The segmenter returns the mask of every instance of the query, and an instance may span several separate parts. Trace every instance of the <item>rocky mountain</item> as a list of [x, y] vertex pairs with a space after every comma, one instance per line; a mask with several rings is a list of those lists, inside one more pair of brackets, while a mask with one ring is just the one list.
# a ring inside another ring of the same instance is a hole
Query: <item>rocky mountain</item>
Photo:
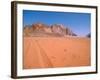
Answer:
[[24, 36], [69, 36], [67, 35], [72, 36], [77, 36], [70, 28], [66, 27], [61, 24], [54, 24], [50, 26], [42, 23], [35, 23], [35, 24], [24, 26]]

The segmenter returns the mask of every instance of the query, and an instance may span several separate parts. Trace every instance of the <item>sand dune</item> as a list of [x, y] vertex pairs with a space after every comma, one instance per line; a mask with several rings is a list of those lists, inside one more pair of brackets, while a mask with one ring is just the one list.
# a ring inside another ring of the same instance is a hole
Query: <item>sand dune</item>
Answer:
[[90, 62], [90, 39], [88, 38], [72, 37], [24, 37], [24, 51], [23, 56], [24, 54], [23, 59], [24, 57], [23, 65], [23, 69], [27, 69], [40, 68], [45, 68], [62, 67], [70, 67], [83, 66], [87, 66], [91, 65]]

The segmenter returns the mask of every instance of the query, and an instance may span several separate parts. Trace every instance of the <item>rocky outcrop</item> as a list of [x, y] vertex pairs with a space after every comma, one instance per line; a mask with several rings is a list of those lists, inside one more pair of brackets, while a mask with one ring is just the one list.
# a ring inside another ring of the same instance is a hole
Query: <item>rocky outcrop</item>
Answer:
[[54, 36], [52, 35], [57, 36], [68, 36], [66, 35], [73, 36], [78, 36], [74, 33], [73, 32], [73, 31], [67, 27], [66, 27], [61, 24], [54, 24], [50, 26], [47, 25], [42, 23], [37, 23], [35, 24], [34, 24], [27, 26], [24, 27], [24, 35], [27, 36], [33, 36], [38, 35], [39, 36], [40, 35], [45, 36], [43, 35], [52, 36], [50, 35]]
[[91, 36], [90, 32], [89, 34], [86, 35], [86, 37], [90, 38]]
[[28, 26], [25, 26], [23, 32], [24, 30], [24, 35], [27, 36], [31, 35], [31, 34], [33, 31], [32, 27], [30, 25], [26, 25]]
[[63, 25], [59, 24], [55, 24], [51, 26], [51, 30], [54, 34], [55, 33], [63, 35], [66, 35], [66, 29]]

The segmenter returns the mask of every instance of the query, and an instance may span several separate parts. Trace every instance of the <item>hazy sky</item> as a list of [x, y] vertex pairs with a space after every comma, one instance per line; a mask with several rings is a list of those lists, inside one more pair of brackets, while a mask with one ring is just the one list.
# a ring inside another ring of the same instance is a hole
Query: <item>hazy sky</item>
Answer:
[[81, 13], [67, 12], [58, 12], [44, 11], [35, 11], [31, 10], [33, 11], [29, 10], [23, 10], [23, 25], [25, 26], [26, 25], [30, 25], [34, 23], [40, 22], [48, 25], [57, 24], [62, 24], [66, 27], [68, 27], [75, 33], [80, 36], [86, 36], [89, 32], [90, 34], [90, 28], [91, 24], [90, 26], [91, 22], [90, 24], [91, 20], [90, 22], [91, 18], [91, 14], [87, 13]]

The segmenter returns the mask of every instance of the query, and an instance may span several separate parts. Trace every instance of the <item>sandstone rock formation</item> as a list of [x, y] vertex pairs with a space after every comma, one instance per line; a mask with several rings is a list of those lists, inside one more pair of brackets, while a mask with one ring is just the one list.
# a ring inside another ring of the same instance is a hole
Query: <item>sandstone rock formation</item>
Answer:
[[74, 33], [73, 32], [73, 31], [67, 27], [66, 27], [61, 24], [54, 24], [50, 26], [42, 23], [34, 23], [36, 24], [29, 25], [24, 27], [24, 36], [78, 36]]
[[57, 33], [62, 35], [66, 35], [66, 29], [63, 25], [59, 24], [55, 24], [51, 26], [51, 29], [53, 33]]

